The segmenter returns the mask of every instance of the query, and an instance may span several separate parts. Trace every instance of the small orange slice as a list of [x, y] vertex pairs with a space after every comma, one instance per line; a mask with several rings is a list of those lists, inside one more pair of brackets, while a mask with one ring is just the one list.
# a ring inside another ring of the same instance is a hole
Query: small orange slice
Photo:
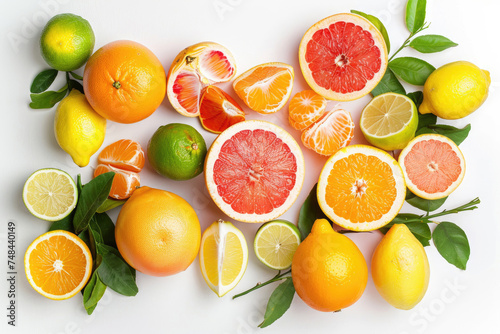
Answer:
[[327, 100], [323, 97], [312, 90], [304, 90], [294, 95], [290, 101], [289, 106], [289, 122], [291, 126], [298, 130], [303, 130], [318, 120], [325, 111], [327, 104]]
[[132, 194], [140, 185], [140, 178], [139, 174], [135, 172], [113, 167], [114, 166], [103, 164], [99, 164], [96, 168], [94, 172], [94, 177], [109, 172], [115, 172], [115, 173], [109, 195], [109, 197], [120, 200], [129, 198]]
[[199, 115], [202, 126], [207, 130], [214, 133], [220, 133], [232, 125], [245, 120], [245, 113], [235, 100], [221, 89], [215, 86], [211, 85], [203, 90], [202, 96], [200, 102], [200, 115]]

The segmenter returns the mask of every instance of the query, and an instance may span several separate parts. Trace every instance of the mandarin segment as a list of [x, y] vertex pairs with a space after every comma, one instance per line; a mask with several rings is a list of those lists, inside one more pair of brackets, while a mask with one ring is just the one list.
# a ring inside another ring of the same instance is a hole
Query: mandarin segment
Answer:
[[127, 139], [122, 139], [110, 144], [101, 151], [98, 157], [98, 163], [111, 165], [113, 167], [135, 172], [140, 172], [144, 166], [145, 162], [145, 154], [138, 142]]
[[99, 164], [96, 168], [94, 172], [94, 178], [102, 174], [109, 172], [113, 172], [115, 173], [109, 195], [109, 197], [120, 200], [129, 198], [132, 194], [140, 185], [140, 177], [137, 172], [129, 171], [104, 164]]
[[290, 101], [289, 106], [289, 122], [291, 126], [298, 130], [303, 130], [319, 119], [326, 109], [327, 103], [326, 99], [312, 90], [305, 90], [294, 95]]

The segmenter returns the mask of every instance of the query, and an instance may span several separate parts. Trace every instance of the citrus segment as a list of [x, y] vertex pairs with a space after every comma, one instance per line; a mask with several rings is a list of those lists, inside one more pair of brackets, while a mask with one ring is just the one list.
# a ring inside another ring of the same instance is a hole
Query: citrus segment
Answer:
[[26, 275], [29, 283], [38, 292], [49, 299], [60, 300], [70, 298], [82, 290], [90, 277], [92, 269], [92, 256], [88, 247], [82, 240], [72, 233], [60, 230], [56, 230], [44, 234], [35, 239], [26, 251], [24, 261]]
[[144, 166], [145, 162], [145, 157], [144, 152], [138, 142], [127, 139], [121, 139], [109, 145], [102, 150], [98, 156], [98, 164], [107, 164], [113, 167], [135, 172], [140, 172]]
[[115, 173], [109, 195], [109, 197], [120, 200], [129, 198], [132, 194], [140, 185], [140, 175], [136, 172], [130, 171], [114, 167], [111, 165], [103, 164], [99, 164], [96, 168], [94, 172], [94, 178], [102, 174], [109, 172], [113, 172]]
[[289, 106], [289, 122], [291, 126], [298, 130], [303, 130], [312, 124], [321, 117], [325, 110], [327, 105], [327, 100], [323, 97], [312, 90], [305, 90], [294, 95], [290, 101]]
[[216, 86], [210, 85], [204, 89], [202, 95], [200, 103], [200, 120], [202, 125], [205, 129], [214, 133], [220, 133], [232, 125], [245, 120], [245, 113], [235, 100], [222, 90]]
[[172, 103], [176, 109], [181, 108], [184, 112], [186, 116], [197, 116], [199, 113], [199, 103], [201, 91], [203, 87], [197, 74], [191, 71], [183, 70], [178, 73], [173, 80], [173, 85], [172, 90], [176, 97]]

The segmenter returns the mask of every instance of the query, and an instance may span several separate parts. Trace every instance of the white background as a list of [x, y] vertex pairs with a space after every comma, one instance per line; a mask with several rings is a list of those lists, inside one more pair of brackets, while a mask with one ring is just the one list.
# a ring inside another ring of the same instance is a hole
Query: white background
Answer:
[[[460, 45], [439, 54], [420, 55], [407, 49], [402, 55], [420, 56], [437, 67], [455, 60], [468, 60], [491, 72], [492, 82], [489, 98], [481, 108], [469, 117], [449, 123], [459, 127], [472, 123], [472, 131], [461, 147], [467, 161], [467, 172], [462, 184], [445, 203], [445, 209], [466, 203], [478, 195], [482, 201], [478, 210], [445, 217], [461, 226], [470, 238], [471, 255], [466, 271], [461, 271], [446, 262], [432, 245], [426, 248], [431, 268], [430, 284], [426, 295], [419, 305], [410, 311], [397, 310], [385, 302], [378, 294], [370, 277], [364, 295], [356, 304], [338, 313], [321, 313], [310, 308], [296, 295], [288, 312], [267, 329], [259, 329], [267, 300], [275, 286], [269, 286], [234, 301], [231, 296], [273, 276], [275, 272], [262, 266], [251, 249], [247, 271], [238, 286], [225, 297], [219, 298], [207, 287], [200, 273], [198, 259], [184, 272], [172, 277], [156, 278], [137, 273], [139, 292], [136, 297], [124, 297], [108, 289], [92, 317], [85, 313], [80, 295], [65, 301], [50, 301], [37, 293], [27, 284], [22, 263], [24, 252], [31, 241], [47, 230], [49, 224], [30, 215], [23, 204], [21, 196], [23, 183], [34, 170], [46, 167], [60, 168], [75, 176], [81, 173], [84, 183], [90, 180], [96, 161], [95, 155], [87, 167], [79, 169], [57, 145], [53, 132], [54, 110], [32, 110], [28, 107], [30, 83], [36, 74], [47, 67], [39, 53], [38, 40], [41, 29], [49, 18], [58, 13], [71, 12], [86, 18], [95, 30], [96, 48], [117, 39], [130, 39], [148, 46], [158, 57], [167, 71], [176, 54], [188, 45], [207, 40], [216, 41], [228, 47], [236, 57], [239, 74], [258, 63], [281, 61], [293, 65], [296, 74], [294, 93], [307, 88], [298, 65], [297, 52], [301, 37], [310, 26], [326, 16], [355, 9], [376, 15], [383, 20], [391, 36], [392, 50], [396, 50], [408, 34], [404, 24], [404, 0], [378, 1], [361, 0], [343, 1], [196, 0], [186, 1], [89, 1], [42, 0], [32, 1], [0, 2], [1, 75], [0, 79], [2, 136], [0, 198], [0, 327], [2, 333], [104, 333], [108, 332], [231, 333], [366, 333], [420, 333], [465, 332], [498, 333], [500, 286], [500, 272], [498, 242], [498, 159], [500, 67], [498, 63], [498, 2], [491, 0], [462, 1], [450, 0], [428, 0], [427, 21], [433, 23], [425, 33], [443, 34]], [[199, 129], [209, 146], [216, 136], [202, 129], [197, 119], [180, 117], [166, 99], [159, 109], [145, 121], [128, 125], [109, 122], [103, 147], [121, 138], [137, 139], [144, 148], [158, 126], [173, 122], [188, 123]], [[141, 173], [142, 184], [175, 192], [185, 198], [197, 211], [203, 229], [218, 218], [226, 218], [207, 196], [203, 175], [188, 181], [177, 182], [160, 177], [147, 165]], [[13, 220], [17, 227], [17, 328], [7, 327], [6, 240], [8, 220]], [[306, 161], [307, 177], [297, 203], [282, 217], [296, 223], [300, 206], [313, 186], [326, 159], [302, 147]], [[359, 246], [369, 264], [372, 253], [381, 236], [375, 233], [348, 234]], [[284, 127], [300, 142], [300, 133], [288, 126], [286, 107], [275, 115], [264, 117], [246, 109], [248, 119], [266, 119]], [[368, 96], [357, 101], [341, 104], [358, 122], [361, 108], [370, 100]], [[258, 225], [235, 223], [244, 233], [250, 246]], [[365, 142], [358, 129], [353, 143]], [[405, 203], [402, 212], [417, 212]], [[62, 86], [62, 76], [54, 85], [53, 89]], [[115, 220], [118, 212], [116, 208], [110, 215]], [[235, 96], [229, 85], [224, 85], [228, 92]], [[410, 92], [419, 87], [407, 87]]]

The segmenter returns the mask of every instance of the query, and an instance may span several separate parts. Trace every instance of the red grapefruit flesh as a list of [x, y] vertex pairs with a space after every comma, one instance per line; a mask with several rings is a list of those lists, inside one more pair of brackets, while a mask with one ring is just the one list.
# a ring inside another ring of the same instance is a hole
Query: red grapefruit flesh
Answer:
[[458, 146], [450, 139], [444, 136], [436, 134], [424, 134], [414, 138], [402, 151], [399, 157], [399, 162], [403, 170], [407, 185], [410, 191], [421, 198], [428, 199], [437, 199], [446, 197], [454, 191], [459, 185], [463, 179], [465, 172], [465, 160]]
[[326, 18], [313, 25], [305, 34], [300, 44], [299, 51], [300, 66], [306, 81], [314, 91], [328, 99], [340, 101], [350, 101], [361, 97], [369, 93], [378, 83], [382, 78], [388, 65], [387, 49], [382, 35], [374, 25], [364, 18], [358, 15], [346, 13], [338, 14]]
[[236, 123], [241, 122], [245, 120], [245, 113], [235, 100], [221, 89], [215, 86], [211, 85], [203, 90], [202, 96], [200, 102], [200, 115], [199, 115], [202, 125], [205, 129], [214, 133], [220, 133]]
[[205, 166], [205, 173], [207, 188], [212, 198], [219, 208], [230, 217], [239, 221], [255, 223], [262, 223], [276, 218], [283, 214], [295, 201], [303, 184], [305, 168], [302, 153], [298, 144], [285, 130], [269, 122], [253, 120], [238, 123], [230, 127], [219, 135], [212, 145], [207, 155]]

